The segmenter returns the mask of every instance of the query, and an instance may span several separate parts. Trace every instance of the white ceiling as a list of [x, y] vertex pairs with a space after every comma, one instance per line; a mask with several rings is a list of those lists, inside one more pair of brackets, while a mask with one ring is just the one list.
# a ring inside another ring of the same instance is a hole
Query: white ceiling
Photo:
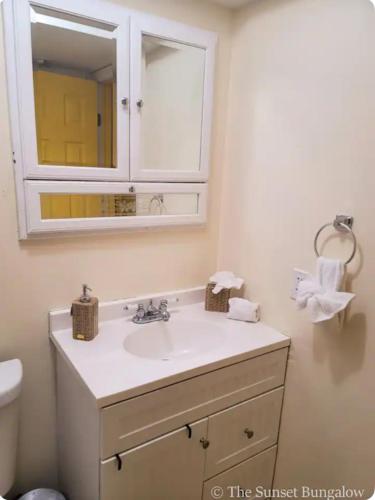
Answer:
[[31, 27], [32, 33], [32, 52], [34, 61], [43, 60], [51, 64], [66, 68], [90, 72], [94, 72], [100, 69], [111, 65], [115, 68], [115, 44], [114, 40], [93, 36], [76, 31], [54, 27], [46, 24], [38, 23], [32, 23]]
[[229, 8], [236, 8], [241, 7], [248, 4], [255, 0], [209, 0], [213, 3], [219, 4]]

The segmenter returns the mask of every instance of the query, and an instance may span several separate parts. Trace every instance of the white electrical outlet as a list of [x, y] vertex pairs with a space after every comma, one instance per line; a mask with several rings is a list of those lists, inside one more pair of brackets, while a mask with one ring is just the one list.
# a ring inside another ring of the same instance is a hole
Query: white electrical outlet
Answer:
[[306, 271], [295, 268], [294, 271], [294, 278], [293, 287], [291, 293], [291, 297], [294, 301], [296, 298], [298, 289], [300, 282], [304, 280], [310, 276], [310, 274]]

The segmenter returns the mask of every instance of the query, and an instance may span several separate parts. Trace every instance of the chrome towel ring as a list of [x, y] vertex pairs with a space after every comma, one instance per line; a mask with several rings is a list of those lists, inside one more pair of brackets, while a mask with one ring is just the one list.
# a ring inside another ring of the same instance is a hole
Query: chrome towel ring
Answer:
[[319, 237], [323, 230], [328, 227], [333, 226], [337, 230], [343, 232], [343, 231], [349, 233], [352, 239], [353, 243], [353, 250], [349, 258], [344, 264], [349, 264], [353, 259], [356, 253], [357, 247], [357, 240], [355, 235], [352, 229], [354, 219], [350, 216], [338, 215], [332, 223], [328, 223], [323, 225], [318, 231], [315, 237], [314, 242], [314, 248], [316, 256], [320, 257], [317, 246], [318, 241]]

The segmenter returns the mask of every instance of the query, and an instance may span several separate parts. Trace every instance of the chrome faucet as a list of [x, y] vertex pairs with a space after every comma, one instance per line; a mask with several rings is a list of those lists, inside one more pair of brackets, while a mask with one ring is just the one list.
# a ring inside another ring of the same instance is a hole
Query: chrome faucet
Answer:
[[161, 300], [158, 309], [154, 305], [151, 298], [146, 310], [142, 303], [138, 304], [137, 310], [135, 315], [133, 316], [132, 321], [137, 324], [144, 324], [156, 321], [168, 321], [170, 318], [170, 314], [167, 309], [168, 305], [168, 301], [165, 299]]

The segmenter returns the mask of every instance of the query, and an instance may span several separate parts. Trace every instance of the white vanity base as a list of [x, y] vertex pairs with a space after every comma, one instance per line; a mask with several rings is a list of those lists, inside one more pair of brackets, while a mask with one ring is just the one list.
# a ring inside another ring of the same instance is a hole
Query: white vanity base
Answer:
[[[228, 358], [219, 350], [207, 364], [186, 370], [185, 364], [174, 361], [167, 377], [129, 388], [129, 379], [136, 380], [138, 371], [141, 380], [150, 369], [149, 361], [134, 356], [131, 363], [123, 363], [123, 390], [114, 393], [108, 381], [108, 393], [99, 399], [92, 394], [92, 379], [84, 380], [90, 363], [93, 371], [103, 366], [102, 361], [89, 356], [93, 343], [72, 343], [66, 329], [52, 332], [52, 338], [58, 350], [57, 359], [59, 453], [60, 487], [70, 500], [206, 500], [213, 498], [210, 490], [215, 487], [224, 489], [222, 498], [233, 498], [233, 488], [255, 491], [256, 487], [267, 489], [272, 487], [289, 343], [289, 339], [264, 325], [239, 324], [219, 315], [222, 324], [231, 330], [232, 344], [242, 339], [243, 328], [247, 329], [247, 337], [254, 346], [234, 355], [228, 345]], [[202, 304], [180, 306], [179, 311], [191, 315], [194, 311], [218, 322], [217, 313], [205, 313]], [[120, 333], [113, 330], [113, 335], [121, 338], [121, 345], [128, 332]], [[156, 374], [161, 361], [153, 360]], [[101, 335], [111, 335], [110, 331], [102, 328]], [[84, 350], [86, 354], [85, 362], [79, 363]], [[118, 374], [118, 366], [114, 366], [112, 374]], [[178, 371], [178, 366], [184, 366], [184, 371]], [[113, 384], [118, 389], [119, 380]], [[258, 345], [261, 337], [264, 345]], [[110, 348], [104, 355], [110, 356]], [[73, 347], [78, 351], [72, 354]]]

